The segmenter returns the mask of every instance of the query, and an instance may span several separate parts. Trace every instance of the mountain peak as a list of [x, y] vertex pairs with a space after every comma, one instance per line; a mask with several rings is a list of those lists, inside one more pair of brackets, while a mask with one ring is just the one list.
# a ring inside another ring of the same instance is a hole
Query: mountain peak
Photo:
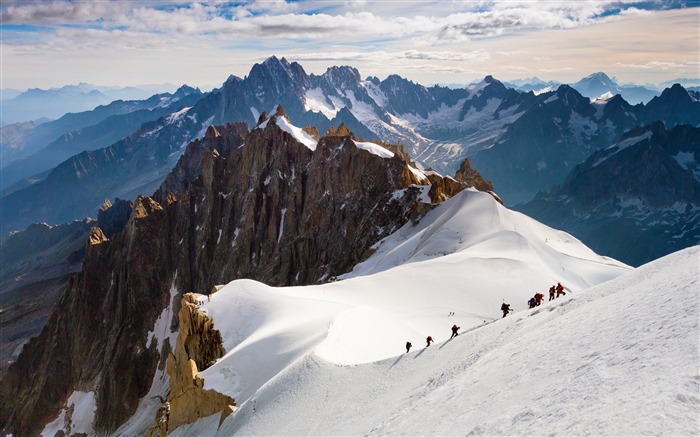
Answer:
[[288, 64], [288, 61], [283, 56], [281, 59], [276, 57], [274, 54], [263, 61], [263, 65], [276, 65], [280, 64], [283, 65]]
[[343, 84], [359, 84], [361, 81], [361, 77], [359, 72], [356, 68], [349, 66], [333, 66], [328, 68], [322, 76], [326, 78], [327, 81], [335, 86], [339, 86]]
[[578, 82], [580, 83], [585, 81], [588, 82], [599, 82], [606, 85], [615, 85], [615, 81], [609, 77], [606, 73], [602, 72], [597, 72], [585, 77]]

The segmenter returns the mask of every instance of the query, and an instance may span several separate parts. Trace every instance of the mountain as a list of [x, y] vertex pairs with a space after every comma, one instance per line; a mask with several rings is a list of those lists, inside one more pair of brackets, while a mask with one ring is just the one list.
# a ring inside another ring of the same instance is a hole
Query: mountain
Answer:
[[0, 256], [3, 261], [0, 267], [0, 297], [3, 303], [3, 318], [1, 324], [3, 334], [0, 346], [0, 378], [4, 374], [10, 364], [15, 361], [25, 343], [40, 333], [52, 309], [70, 283], [70, 277], [75, 273], [80, 271], [85, 251], [85, 244], [90, 234], [90, 227], [99, 226], [107, 237], [122, 229], [131, 211], [131, 202], [116, 199], [114, 206], [107, 200], [97, 213], [97, 221], [91, 219], [79, 220], [62, 225], [52, 226], [42, 223], [32, 224], [27, 229], [4, 235], [0, 239]]
[[0, 101], [2, 101], [12, 99], [16, 97], [22, 93], [22, 91], [17, 89], [7, 88], [4, 88], [0, 89]]
[[[513, 204], [531, 200], [536, 193], [561, 183], [573, 166], [581, 162], [593, 151], [613, 142], [624, 132], [645, 122], [648, 117], [666, 122], [671, 110], [663, 105], [647, 111], [643, 105], [631, 106], [618, 97], [592, 102], [567, 86], [551, 93], [522, 93], [509, 88], [490, 76], [463, 89], [455, 90], [438, 86], [426, 87], [394, 75], [382, 81], [372, 77], [363, 80], [357, 70], [349, 66], [331, 67], [322, 75], [308, 75], [298, 63], [272, 57], [252, 67], [246, 78], [230, 76], [219, 89], [213, 91], [179, 116], [175, 124], [166, 116], [130, 135], [127, 146], [124, 140], [91, 154], [74, 156], [51, 171], [66, 177], [49, 183], [37, 182], [50, 174], [37, 176], [13, 189], [3, 200], [12, 201], [22, 216], [2, 229], [19, 229], [34, 221], [57, 223], [93, 214], [104, 198], [134, 198], [139, 194], [154, 191], [175, 164], [189, 142], [202, 136], [209, 125], [243, 121], [254, 126], [261, 112], [273, 113], [279, 103], [299, 126], [314, 126], [321, 132], [343, 123], [353, 131], [359, 140], [381, 139], [401, 144], [421, 168], [429, 168], [444, 174], [454, 174], [467, 156], [480, 171], [487, 172], [506, 203]], [[70, 200], [51, 192], [51, 183], [60, 185], [71, 193], [88, 192], [85, 198], [71, 194]], [[554, 94], [572, 94], [566, 104], [554, 103]], [[79, 168], [89, 169], [89, 179], [74, 176]], [[677, 116], [673, 123], [694, 117], [693, 108], [689, 114]], [[102, 155], [113, 156], [109, 159], [95, 158]]]
[[0, 266], [0, 298], [2, 302], [2, 320], [0, 326], [2, 333], [2, 341], [0, 345], [0, 376], [4, 375], [10, 363], [16, 360], [24, 343], [40, 333], [54, 305], [68, 286], [70, 275], [80, 270], [85, 241], [89, 233], [89, 228], [95, 224], [94, 220], [87, 219], [53, 227], [45, 224], [33, 224], [25, 230], [6, 235], [0, 238], [0, 255], [3, 261]]
[[666, 88], [660, 95], [652, 99], [645, 107], [645, 118], [648, 122], [661, 121], [670, 127], [680, 124], [690, 124], [693, 126], [700, 126], [700, 94], [690, 91], [688, 91], [679, 84], [675, 84], [669, 88]]
[[[123, 229], [108, 238], [101, 229], [92, 227], [81, 274], [73, 280], [40, 336], [31, 340], [1, 383], [2, 425], [16, 434], [33, 434], [52, 419], [74, 389], [93, 387], [98, 393], [93, 430], [100, 433], [112, 432], [135, 412], [139, 399], [147, 395], [152, 382], [158, 383], [168, 351], [175, 349], [174, 337], [163, 350], [163, 342], [153, 342], [154, 322], [169, 326], [176, 290], [210, 290], [212, 285], [243, 277], [278, 285], [321, 283], [349, 270], [372, 251], [375, 243], [410, 220], [417, 220], [435, 202], [440, 202], [466, 187], [454, 180], [415, 169], [399, 146], [356, 141], [343, 125], [319, 138], [316, 129], [294, 127], [281, 108], [271, 117], [261, 115], [259, 124], [251, 131], [242, 123], [208, 128], [204, 137], [187, 146], [187, 151], [154, 198], [139, 196]], [[184, 112], [170, 120], [184, 118]]]
[[[331, 121], [352, 126], [360, 139], [370, 139], [378, 137], [363, 124], [363, 112], [359, 109], [371, 99], [363, 87], [353, 88], [352, 78], [356, 78], [356, 72], [349, 68], [330, 69], [322, 76], [308, 76], [300, 65], [273, 57], [260, 64], [254, 65], [246, 79], [231, 76], [220, 89], [214, 90], [190, 108], [151, 123], [144, 124], [136, 133], [106, 148], [81, 153], [58, 165], [41, 181], [2, 197], [4, 215], [2, 219], [3, 231], [21, 228], [34, 221], [58, 223], [93, 214], [104, 198], [119, 197], [133, 199], [139, 194], [154, 191], [175, 164], [189, 142], [202, 136], [209, 125], [240, 121], [254, 125], [260, 113], [272, 110], [280, 103], [301, 126], [314, 125], [323, 133], [331, 126]], [[327, 114], [332, 120], [321, 111], [310, 111], [314, 101], [303, 92], [305, 85], [311, 94], [322, 87], [333, 93], [325, 102], [343, 100], [338, 96], [341, 91], [348, 105], [354, 105], [354, 112], [338, 108]]]
[[536, 94], [540, 94], [544, 92], [554, 91], [562, 84], [557, 81], [545, 81], [536, 77], [532, 77], [530, 78], [514, 80], [503, 83], [508, 87], [519, 91], [526, 92], [532, 91]]
[[85, 84], [80, 84], [45, 90], [34, 88], [29, 89], [13, 98], [2, 101], [3, 117], [0, 121], [2, 125], [19, 122], [30, 121], [44, 117], [57, 118], [69, 112], [78, 112], [92, 109], [99, 105], [109, 104], [110, 99], [99, 91]]
[[640, 265], [683, 248], [698, 244], [700, 238], [700, 128], [682, 124], [669, 130], [660, 121], [626, 133], [619, 142], [592, 154], [586, 161], [574, 168], [562, 185], [517, 209], [543, 222], [566, 230], [584, 241], [599, 253], [608, 255], [632, 265]]
[[[15, 160], [28, 157], [64, 135], [95, 125], [114, 115], [119, 115], [145, 109], [150, 110], [160, 106], [173, 103], [171, 94], [156, 94], [145, 100], [131, 101], [115, 101], [106, 105], [99, 106], [92, 110], [75, 113], [67, 113], [57, 120], [40, 123], [21, 123], [4, 126], [0, 129], [1, 151], [3, 155], [3, 168]], [[191, 89], [185, 85], [185, 89]]]
[[[133, 133], [142, 125], [148, 122], [154, 121], [161, 117], [178, 111], [185, 107], [190, 107], [204, 95], [198, 90], [184, 85], [171, 95], [162, 95], [154, 96], [141, 105], [135, 104], [130, 107], [131, 111], [112, 115], [94, 124], [65, 133], [41, 149], [29, 156], [12, 162], [4, 166], [0, 182], [5, 188], [1, 194], [6, 195], [15, 190], [9, 189], [11, 185], [25, 178], [32, 177], [32, 184], [41, 180], [38, 174], [51, 169], [72, 156], [84, 152], [106, 147]], [[110, 106], [119, 104], [115, 101]]]
[[700, 78], [677, 78], [672, 80], [666, 81], [659, 84], [663, 89], [668, 88], [672, 86], [677, 83], [681, 85], [687, 89], [694, 87], [700, 87]]
[[562, 85], [557, 91], [536, 96], [536, 102], [522, 115], [510, 124], [494, 146], [471, 157], [471, 162], [486, 178], [493, 181], [503, 201], [508, 205], [528, 202], [539, 192], [548, 190], [561, 183], [576, 165], [581, 163], [595, 151], [617, 141], [624, 133], [636, 127], [656, 121], [662, 121], [670, 127], [687, 123], [697, 126], [700, 115], [700, 102], [680, 86], [668, 89], [647, 104], [631, 106], [619, 95], [607, 99], [589, 100], [567, 85]]
[[639, 85], [620, 85], [613, 79], [602, 72], [598, 72], [583, 78], [571, 86], [583, 95], [590, 98], [597, 98], [608, 95], [611, 96], [619, 94], [627, 101], [634, 104], [641, 103], [646, 103], [659, 94], [657, 92]]

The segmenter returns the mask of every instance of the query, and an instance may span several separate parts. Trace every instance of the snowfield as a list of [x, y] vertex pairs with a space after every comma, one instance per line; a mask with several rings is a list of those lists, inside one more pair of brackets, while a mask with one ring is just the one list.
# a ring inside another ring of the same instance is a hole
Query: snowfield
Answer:
[[[200, 374], [206, 387], [234, 397], [239, 409], [218, 428], [218, 414], [175, 430], [174, 435], [311, 435], [618, 434], [697, 434], [700, 426], [699, 325], [699, 247], [688, 249], [636, 269], [595, 254], [574, 238], [500, 206], [486, 193], [465, 191], [432, 211], [418, 224], [410, 223], [378, 245], [377, 252], [340, 281], [319, 286], [275, 288], [249, 280], [232, 281], [200, 306], [223, 334], [226, 355]], [[537, 291], [544, 291], [558, 280], [567, 287], [567, 294], [530, 311], [524, 302]], [[500, 306], [504, 299], [517, 311], [501, 320]], [[451, 325], [462, 326], [461, 335], [449, 341]], [[425, 349], [427, 334], [437, 342]], [[410, 353], [404, 353], [406, 340], [414, 344]]]

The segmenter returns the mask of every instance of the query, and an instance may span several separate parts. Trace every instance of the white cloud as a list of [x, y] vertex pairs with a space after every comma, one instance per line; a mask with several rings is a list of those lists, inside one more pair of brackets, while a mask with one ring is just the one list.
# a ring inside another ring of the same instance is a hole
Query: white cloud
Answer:
[[105, 2], [101, 1], [87, 2], [50, 1], [52, 2], [25, 2], [14, 5], [3, 7], [0, 17], [3, 24], [30, 24], [34, 25], [49, 24], [79, 24], [92, 22], [123, 13], [132, 6], [126, 2]]

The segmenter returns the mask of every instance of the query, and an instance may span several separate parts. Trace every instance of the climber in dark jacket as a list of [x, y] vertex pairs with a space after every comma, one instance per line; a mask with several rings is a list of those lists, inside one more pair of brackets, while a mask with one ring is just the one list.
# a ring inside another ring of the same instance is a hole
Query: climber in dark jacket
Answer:
[[508, 313], [512, 311], [510, 308], [510, 304], [503, 303], [501, 307], [501, 309], [503, 312], [503, 317], [505, 317], [509, 314]]
[[410, 342], [406, 342], [406, 353], [409, 353], [410, 349], [412, 346], [412, 344]]
[[451, 329], [452, 330], [452, 334], [450, 338], [451, 339], [457, 336], [458, 334], [458, 332], [457, 331], [461, 328], [455, 324]]

